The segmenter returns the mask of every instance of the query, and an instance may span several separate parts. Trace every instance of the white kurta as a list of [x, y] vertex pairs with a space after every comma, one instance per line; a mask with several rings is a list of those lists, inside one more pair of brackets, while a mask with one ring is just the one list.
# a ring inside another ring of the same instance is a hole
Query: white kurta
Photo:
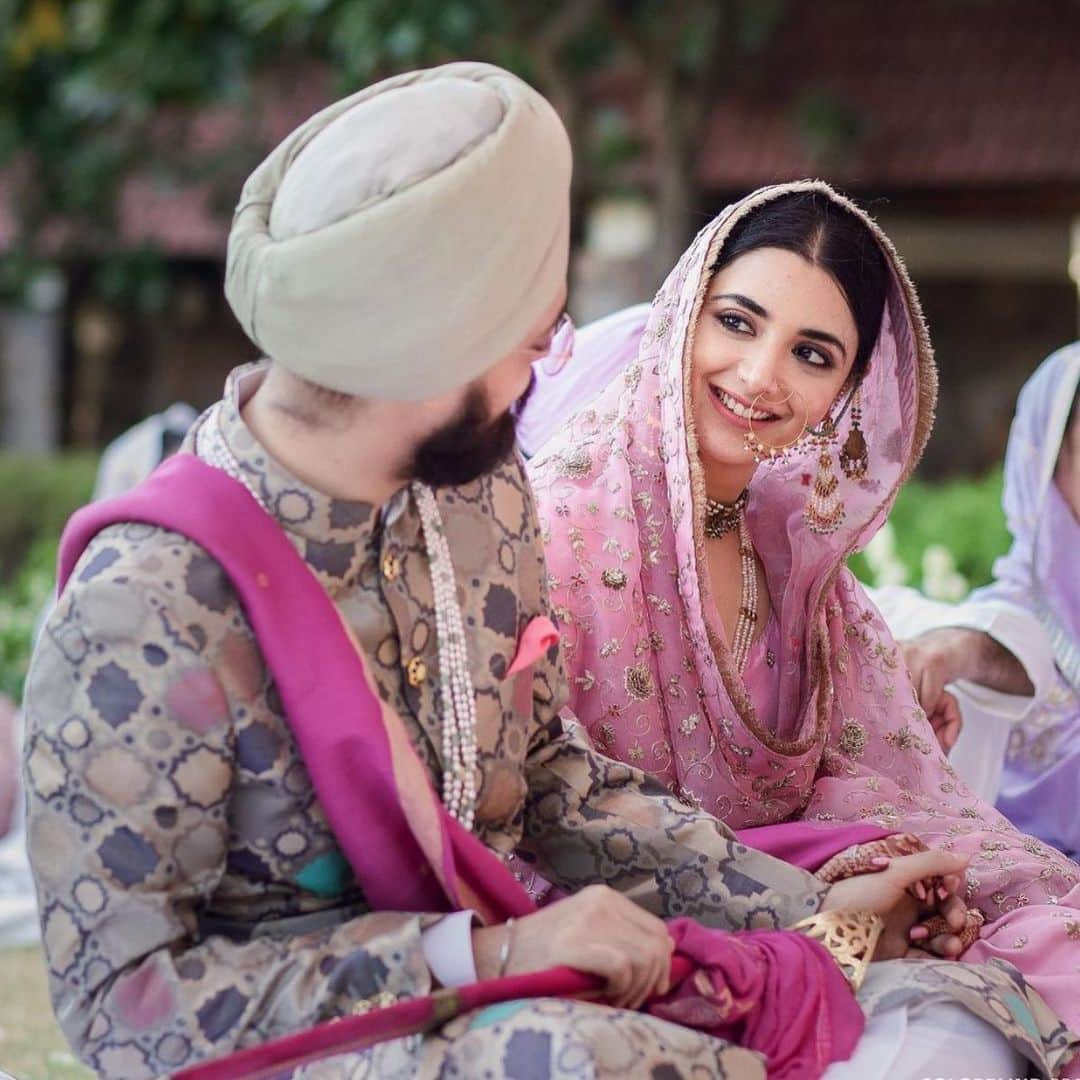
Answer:
[[949, 759], [970, 787], [985, 801], [995, 803], [999, 790], [1006, 749], [1012, 726], [1024, 720], [1039, 700], [1044, 698], [1055, 683], [1054, 655], [1045, 629], [1033, 614], [1002, 599], [974, 599], [957, 605], [930, 600], [911, 587], [891, 586], [866, 590], [898, 640], [909, 639], [935, 629], [953, 627], [984, 631], [1012, 653], [1024, 668], [1035, 689], [1034, 697], [1005, 694], [962, 679], [948, 688], [956, 695], [965, 724]]

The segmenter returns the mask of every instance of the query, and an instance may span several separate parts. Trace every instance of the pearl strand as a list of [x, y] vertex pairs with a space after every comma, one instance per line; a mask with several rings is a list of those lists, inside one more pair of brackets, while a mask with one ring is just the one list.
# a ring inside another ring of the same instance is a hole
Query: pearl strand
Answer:
[[434, 596], [444, 719], [443, 730], [444, 773], [443, 780], [443, 797], [448, 809], [466, 828], [471, 829], [475, 820], [477, 747], [476, 734], [477, 725], [475, 695], [468, 661], [467, 642], [460, 607], [457, 601], [456, 580], [449, 548], [435, 496], [428, 485], [413, 483], [412, 488], [419, 510], [430, 561]]
[[741, 579], [741, 594], [739, 614], [732, 644], [732, 655], [736, 670], [741, 673], [745, 666], [753, 640], [758, 616], [758, 587], [755, 556], [753, 547], [746, 524], [744, 512], [740, 512], [738, 526]]
[[[475, 694], [468, 663], [467, 642], [460, 607], [457, 601], [455, 574], [438, 507], [430, 487], [418, 483], [413, 485], [430, 562], [435, 609], [443, 708], [443, 801], [449, 811], [466, 829], [471, 830], [475, 821], [476, 796], [477, 728]], [[221, 406], [219, 402], [206, 412], [196, 431], [194, 447], [198, 457], [241, 483], [261, 506], [270, 513], [265, 500], [228, 446], [221, 429]]]

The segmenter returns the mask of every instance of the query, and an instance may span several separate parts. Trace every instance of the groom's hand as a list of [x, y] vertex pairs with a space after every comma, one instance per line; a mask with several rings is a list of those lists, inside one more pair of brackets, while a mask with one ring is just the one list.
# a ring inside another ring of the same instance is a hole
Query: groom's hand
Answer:
[[[635, 1010], [650, 997], [667, 993], [670, 988], [670, 967], [674, 945], [664, 922], [608, 886], [594, 885], [516, 921], [510, 933], [504, 974], [522, 974], [564, 965], [604, 978], [611, 1005]], [[508, 932], [506, 926], [493, 926], [473, 931], [473, 944], [477, 975], [481, 979], [497, 977]]]
[[[916, 947], [942, 957], [957, 957], [963, 948], [959, 933], [965, 926], [966, 908], [960, 896], [967, 859], [948, 852], [930, 850], [894, 858], [882, 872], [855, 876], [833, 884], [826, 896], [821, 910], [869, 910], [883, 917], [886, 925], [874, 956], [875, 960], [894, 959], [908, 955], [913, 947], [911, 932], [925, 918], [935, 914], [943, 917], [950, 931], [919, 942]], [[940, 890], [921, 903], [908, 891], [920, 881], [937, 878], [942, 880]]]

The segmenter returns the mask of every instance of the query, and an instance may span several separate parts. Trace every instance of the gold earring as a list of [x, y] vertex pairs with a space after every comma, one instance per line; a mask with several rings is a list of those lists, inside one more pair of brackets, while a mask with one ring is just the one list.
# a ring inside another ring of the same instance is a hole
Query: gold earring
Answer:
[[829, 449], [830, 444], [835, 441], [836, 431], [833, 421], [827, 418], [823, 423], [821, 429], [814, 434], [814, 443], [819, 448], [818, 469], [803, 514], [804, 520], [811, 531], [820, 535], [830, 535], [838, 530], [844, 521], [846, 511], [837, 491], [839, 481], [833, 470], [832, 458]]
[[868, 451], [866, 441], [860, 426], [861, 416], [860, 391], [857, 387], [854, 393], [851, 412], [851, 423], [849, 432], [839, 456], [840, 465], [844, 475], [850, 479], [857, 480], [866, 476], [868, 469]]

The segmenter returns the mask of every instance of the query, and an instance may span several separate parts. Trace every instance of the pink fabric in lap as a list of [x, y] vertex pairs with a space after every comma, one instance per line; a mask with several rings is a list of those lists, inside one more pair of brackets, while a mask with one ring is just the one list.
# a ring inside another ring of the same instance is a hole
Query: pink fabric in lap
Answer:
[[[808, 531], [801, 516], [816, 467], [816, 452], [807, 447], [782, 465], [758, 468], [751, 482], [747, 524], [764, 566], [780, 630], [775, 669], [778, 682], [776, 722], [765, 724], [734, 668], [703, 570], [703, 483], [686, 402], [692, 336], [710, 272], [725, 237], [738, 216], [786, 190], [811, 189], [840, 202], [825, 184], [806, 182], [758, 191], [703, 229], [655, 297], [635, 361], [530, 462], [547, 549], [554, 613], [562, 631], [575, 711], [599, 748], [656, 776], [737, 830], [798, 820], [851, 824], [868, 823], [972, 856], [967, 899], [988, 917], [982, 944], [967, 954], [974, 960], [996, 949], [1024, 972], [1071, 1028], [1080, 1031], [1080, 867], [1037, 840], [1020, 834], [997, 811], [976, 799], [941, 754], [888, 629], [844, 564], [845, 555], [867, 543], [885, 519], [903, 480], [919, 458], [932, 418], [936, 379], [914, 292], [889, 243], [871, 223], [894, 272], [883, 324], [862, 388], [862, 425], [871, 459], [868, 477], [852, 481], [835, 469], [847, 517], [837, 533], [823, 537]], [[850, 415], [841, 422], [838, 446], [849, 431]], [[624, 351], [629, 336], [623, 332], [611, 347]]]

